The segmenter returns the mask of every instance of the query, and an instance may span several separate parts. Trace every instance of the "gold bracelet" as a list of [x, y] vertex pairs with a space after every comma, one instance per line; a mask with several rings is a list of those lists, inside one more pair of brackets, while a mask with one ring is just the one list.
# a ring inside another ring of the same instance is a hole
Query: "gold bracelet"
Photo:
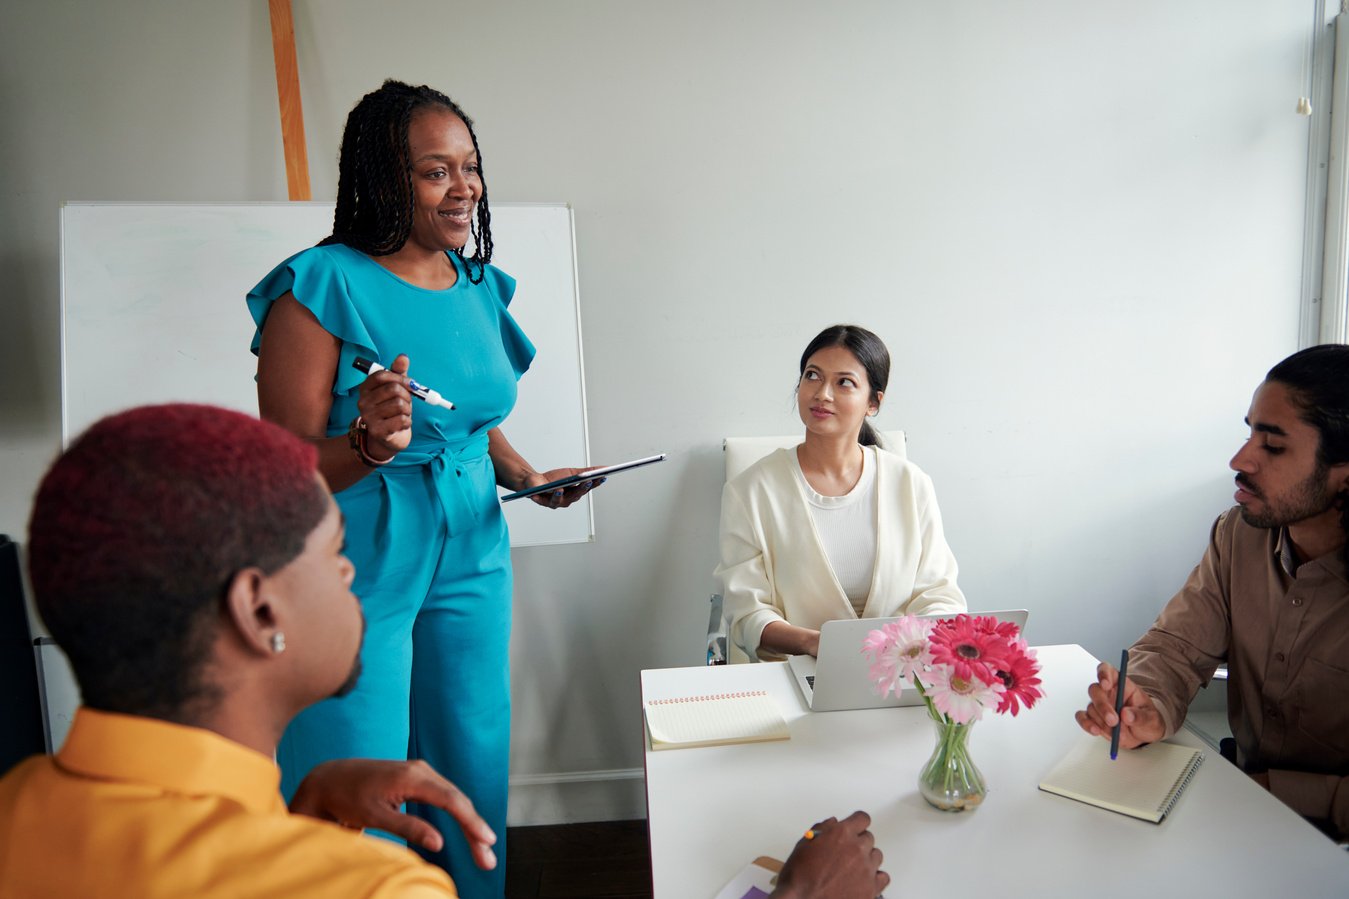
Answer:
[[370, 456], [366, 448], [366, 440], [368, 432], [366, 423], [360, 415], [352, 420], [348, 430], [348, 437], [349, 445], [360, 462], [367, 467], [376, 468], [387, 464], [393, 459], [377, 460]]

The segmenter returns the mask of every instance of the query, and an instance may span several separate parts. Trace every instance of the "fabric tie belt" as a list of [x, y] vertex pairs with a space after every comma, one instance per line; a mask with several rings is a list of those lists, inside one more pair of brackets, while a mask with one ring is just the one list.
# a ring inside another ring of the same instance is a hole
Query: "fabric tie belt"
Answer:
[[462, 440], [439, 443], [423, 443], [398, 453], [382, 471], [391, 473], [412, 468], [423, 468], [429, 477], [444, 513], [448, 536], [453, 538], [477, 526], [480, 519], [478, 508], [482, 501], [465, 469], [467, 464], [487, 456], [489, 441], [486, 432]]

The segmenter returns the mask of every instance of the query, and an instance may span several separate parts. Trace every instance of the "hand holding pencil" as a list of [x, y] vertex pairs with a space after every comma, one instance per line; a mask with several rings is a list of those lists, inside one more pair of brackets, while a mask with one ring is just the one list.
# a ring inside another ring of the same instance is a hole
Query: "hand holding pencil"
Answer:
[[1128, 683], [1127, 672], [1129, 657], [1128, 650], [1124, 649], [1121, 654], [1121, 662], [1118, 670], [1114, 709], [1116, 719], [1111, 731], [1110, 757], [1112, 761], [1116, 760], [1118, 754], [1122, 723], [1121, 715], [1123, 708], [1126, 684]]
[[1120, 682], [1119, 670], [1103, 661], [1097, 668], [1097, 681], [1088, 687], [1089, 706], [1074, 714], [1079, 726], [1089, 734], [1111, 740], [1113, 728], [1119, 725], [1118, 748], [1130, 749], [1162, 739], [1165, 734], [1165, 726], [1160, 713], [1150, 696], [1126, 676], [1123, 680], [1123, 694], [1120, 712], [1115, 712]]

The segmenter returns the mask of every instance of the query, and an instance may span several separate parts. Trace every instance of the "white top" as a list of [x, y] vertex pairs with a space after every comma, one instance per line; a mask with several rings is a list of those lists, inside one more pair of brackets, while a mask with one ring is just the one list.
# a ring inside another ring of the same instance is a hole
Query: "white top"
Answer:
[[818, 533], [829, 565], [857, 615], [861, 617], [871, 586], [877, 541], [876, 520], [877, 504], [874, 447], [862, 447], [862, 470], [858, 481], [848, 493], [840, 496], [827, 496], [814, 491], [801, 468], [796, 452], [792, 454], [794, 468]]
[[[945, 541], [931, 480], [916, 466], [885, 450], [875, 450], [877, 511], [872, 578], [860, 617], [834, 573], [796, 472], [795, 448], [775, 451], [726, 484], [723, 493], [720, 530], [721, 560], [715, 574], [721, 586], [731, 642], [755, 659], [764, 627], [775, 620], [817, 630], [826, 620], [917, 614], [950, 614], [966, 611], [966, 601], [956, 582], [957, 563]], [[761, 658], [778, 657], [765, 651]]]

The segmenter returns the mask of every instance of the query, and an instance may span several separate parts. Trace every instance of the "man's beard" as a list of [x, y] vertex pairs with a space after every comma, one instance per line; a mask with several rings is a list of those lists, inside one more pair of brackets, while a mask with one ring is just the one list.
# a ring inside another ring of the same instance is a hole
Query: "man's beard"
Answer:
[[[1316, 467], [1309, 477], [1295, 486], [1289, 494], [1277, 501], [1272, 501], [1262, 493], [1256, 493], [1257, 497], [1264, 502], [1264, 511], [1257, 515], [1243, 505], [1241, 514], [1246, 523], [1256, 527], [1269, 529], [1283, 527], [1303, 521], [1321, 514], [1336, 506], [1340, 497], [1327, 486], [1328, 465], [1318, 460]], [[1252, 493], [1250, 484], [1239, 475], [1238, 480], [1247, 491]]]

